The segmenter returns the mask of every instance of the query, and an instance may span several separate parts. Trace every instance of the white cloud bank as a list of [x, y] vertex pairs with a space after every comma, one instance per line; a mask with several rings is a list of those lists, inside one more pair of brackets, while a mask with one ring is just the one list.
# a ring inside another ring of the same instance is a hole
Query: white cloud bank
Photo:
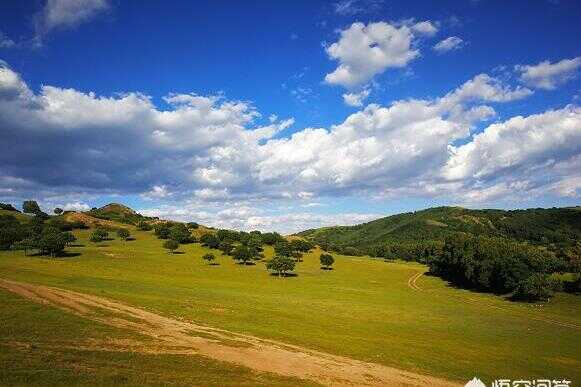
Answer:
[[535, 65], [519, 65], [515, 66], [515, 70], [520, 73], [520, 78], [522, 82], [531, 87], [548, 90], [552, 90], [565, 83], [575, 78], [578, 70], [581, 66], [581, 57], [577, 57], [570, 59], [564, 59], [558, 62], [552, 63], [548, 61], [543, 61]]
[[[473, 125], [496, 116], [492, 105], [528, 97], [532, 91], [522, 87], [511, 87], [486, 74], [480, 74], [439, 98], [400, 100], [386, 106], [372, 104], [328, 128], [304, 128], [287, 137], [277, 137], [278, 133], [293, 123], [292, 119], [265, 118], [248, 102], [226, 100], [222, 97], [191, 94], [171, 94], [166, 97], [169, 108], [165, 110], [155, 106], [149, 97], [134, 92], [110, 97], [44, 85], [35, 94], [16, 72], [0, 64], [0, 125], [3, 140], [0, 144], [0, 198], [25, 198], [49, 195], [56, 201], [59, 194], [93, 195], [140, 194], [155, 201], [157, 210], [173, 216], [198, 218], [200, 206], [227, 205], [231, 217], [242, 227], [262, 227], [290, 220], [279, 214], [259, 211], [266, 203], [308, 204], [314, 199], [358, 195], [368, 199], [402, 195], [472, 202], [545, 194], [574, 197], [580, 194], [581, 168], [581, 110], [573, 105], [525, 117], [515, 117], [489, 125], [482, 133], [472, 136]], [[327, 222], [322, 215], [312, 214], [313, 221], [299, 217], [295, 224], [316, 226]], [[175, 207], [157, 207], [169, 197]], [[234, 211], [246, 207], [244, 214]], [[335, 217], [328, 222], [341, 223]]]

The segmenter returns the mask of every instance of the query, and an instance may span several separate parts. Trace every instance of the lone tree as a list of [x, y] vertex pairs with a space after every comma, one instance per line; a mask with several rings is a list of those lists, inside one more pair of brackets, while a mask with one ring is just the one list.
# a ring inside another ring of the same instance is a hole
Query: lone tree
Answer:
[[174, 253], [177, 248], [178, 250], [179, 245], [180, 244], [176, 241], [169, 239], [163, 243], [163, 247], [168, 250], [168, 253]]
[[320, 268], [327, 270], [331, 269], [331, 267], [334, 263], [334, 257], [331, 255], [326, 253], [322, 253], [320, 256], [320, 262], [322, 267]]
[[125, 241], [129, 240], [128, 239], [131, 235], [129, 230], [125, 228], [121, 228], [117, 230], [117, 236], [121, 239]]
[[24, 201], [22, 206], [23, 210], [24, 213], [35, 214], [35, 215], [41, 213], [41, 210], [37, 202], [33, 200], [26, 200], [28, 201]]
[[214, 254], [208, 253], [204, 255], [203, 255], [202, 259], [206, 261], [210, 264], [215, 260], [215, 258]]
[[266, 263], [266, 269], [275, 272], [279, 276], [287, 276], [289, 272], [294, 271], [296, 263], [295, 261], [289, 257], [281, 256], [275, 256], [273, 259]]
[[107, 231], [101, 228], [98, 228], [91, 233], [90, 237], [90, 241], [96, 243], [98, 243], [108, 239], [109, 235]]
[[59, 215], [63, 213], [64, 212], [62, 208], [56, 207], [58, 208], [56, 208], [52, 211], [57, 215]]

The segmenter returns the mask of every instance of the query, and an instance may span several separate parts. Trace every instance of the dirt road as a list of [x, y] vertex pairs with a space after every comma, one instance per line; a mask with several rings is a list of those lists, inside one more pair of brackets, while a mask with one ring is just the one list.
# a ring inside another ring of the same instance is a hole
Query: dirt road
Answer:
[[[91, 320], [142, 334], [153, 339], [138, 343], [132, 342], [125, 350], [138, 351], [148, 353], [167, 353], [198, 354], [217, 360], [244, 366], [259, 372], [267, 372], [304, 379], [331, 386], [456, 386], [461, 385], [446, 380], [418, 374], [378, 364], [364, 362], [284, 343], [231, 332], [163, 316], [149, 311], [104, 298], [56, 288], [0, 279], [0, 287], [39, 303], [52, 306]], [[116, 348], [123, 351], [122, 344], [117, 343]]]

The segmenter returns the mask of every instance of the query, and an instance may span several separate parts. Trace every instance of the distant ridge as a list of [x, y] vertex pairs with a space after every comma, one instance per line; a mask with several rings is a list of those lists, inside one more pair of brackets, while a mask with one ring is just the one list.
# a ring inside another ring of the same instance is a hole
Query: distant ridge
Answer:
[[475, 210], [458, 207], [440, 207], [390, 216], [355, 226], [339, 226], [305, 230], [297, 235], [339, 250], [346, 248], [356, 249], [365, 254], [374, 246], [392, 243], [411, 242], [430, 240], [442, 241], [448, 236], [460, 233], [474, 235], [497, 236], [544, 245], [565, 243], [570, 244], [581, 240], [581, 207], [515, 210], [503, 210], [491, 209]]

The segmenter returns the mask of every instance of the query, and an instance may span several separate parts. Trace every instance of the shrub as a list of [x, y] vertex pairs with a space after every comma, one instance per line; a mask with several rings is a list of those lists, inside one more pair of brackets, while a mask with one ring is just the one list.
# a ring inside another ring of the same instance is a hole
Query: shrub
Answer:
[[129, 230], [125, 228], [121, 228], [117, 230], [117, 236], [121, 239], [125, 241], [127, 241], [127, 240], [131, 235]]
[[324, 268], [329, 269], [334, 263], [334, 257], [331, 255], [326, 253], [322, 253], [320, 256], [320, 263], [323, 269]]
[[108, 230], [107, 232], [106, 230], [101, 228], [98, 228], [92, 232], [90, 236], [90, 241], [96, 243], [102, 242], [103, 241], [109, 238]]
[[168, 253], [172, 253], [179, 247], [179, 243], [176, 241], [169, 239], [170, 240], [166, 240], [163, 244], [163, 247], [168, 250]]
[[212, 254], [209, 253], [202, 256], [202, 259], [210, 263], [215, 260], [215, 256]]

